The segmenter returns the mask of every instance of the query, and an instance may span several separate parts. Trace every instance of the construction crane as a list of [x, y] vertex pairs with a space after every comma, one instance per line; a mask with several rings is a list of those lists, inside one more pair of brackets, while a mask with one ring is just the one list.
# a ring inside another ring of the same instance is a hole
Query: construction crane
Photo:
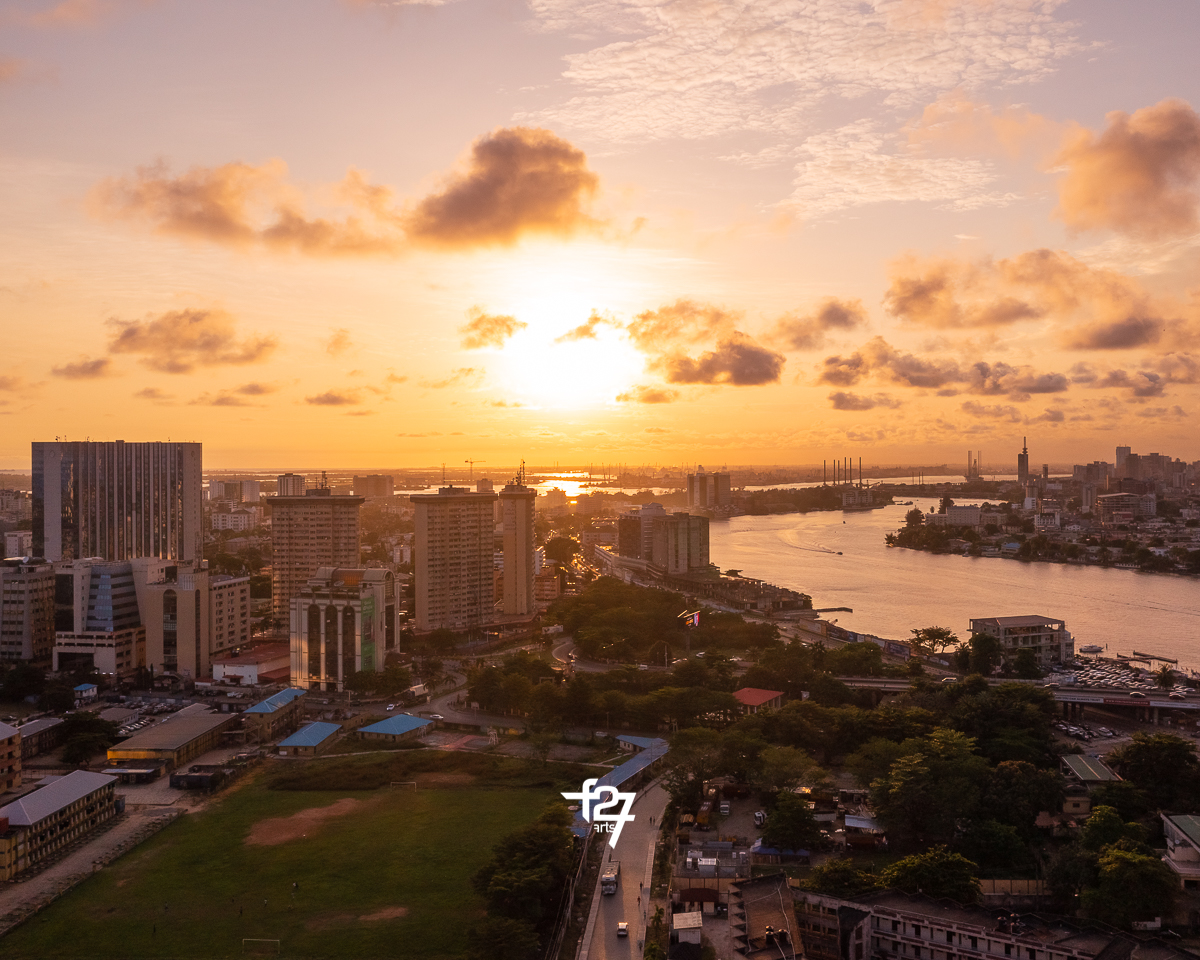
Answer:
[[473, 467], [475, 463], [481, 463], [487, 461], [478, 460], [474, 460], [468, 459], [463, 461], [468, 463], [470, 467], [469, 474], [469, 478], [473, 480]]

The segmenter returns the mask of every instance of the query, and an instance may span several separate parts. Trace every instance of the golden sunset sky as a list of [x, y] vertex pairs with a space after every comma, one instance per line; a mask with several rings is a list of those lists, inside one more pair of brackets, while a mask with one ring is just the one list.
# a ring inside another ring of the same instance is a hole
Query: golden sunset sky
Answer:
[[5, 0], [0, 26], [0, 468], [27, 469], [31, 439], [202, 440], [207, 468], [335, 464], [399, 468], [449, 462], [809, 463], [851, 454], [869, 463], [958, 462], [982, 447], [985, 463], [1012, 464], [1025, 434], [1036, 463], [1110, 459], [1117, 444], [1195, 460], [1200, 451], [1200, 129], [1195, 0], [526, 0]]

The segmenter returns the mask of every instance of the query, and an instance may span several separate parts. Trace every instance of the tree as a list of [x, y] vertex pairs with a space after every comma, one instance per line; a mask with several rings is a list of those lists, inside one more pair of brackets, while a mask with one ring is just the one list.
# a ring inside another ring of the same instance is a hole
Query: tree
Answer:
[[804, 883], [805, 889], [830, 896], [844, 898], [859, 896], [878, 887], [877, 877], [856, 867], [853, 860], [846, 858], [830, 860], [823, 864], [812, 868]]
[[774, 809], [770, 812], [762, 834], [763, 844], [779, 850], [810, 850], [820, 837], [820, 831], [814, 814], [807, 801], [793, 793], [784, 793], [779, 795]]
[[951, 630], [937, 626], [912, 629], [913, 639], [912, 646], [926, 653], [933, 654], [941, 653], [952, 646], [957, 646], [959, 639]]
[[1012, 826], [1025, 839], [1032, 839], [1036, 834], [1035, 820], [1041, 811], [1053, 812], [1061, 808], [1064, 787], [1061, 779], [1057, 773], [1039, 768], [1030, 763], [1021, 761], [1003, 761], [993, 768], [983, 799], [983, 807], [994, 820]]
[[579, 552], [579, 545], [575, 540], [565, 537], [556, 537], [549, 540], [544, 547], [546, 559], [562, 565], [568, 565], [571, 561], [575, 554]]
[[1024, 648], [1017, 651], [1013, 664], [1014, 671], [1017, 677], [1023, 679], [1037, 679], [1043, 674], [1037, 663], [1036, 655], [1030, 648]]
[[1178, 891], [1178, 881], [1169, 867], [1156, 857], [1110, 847], [1101, 854], [1098, 863], [1099, 882], [1095, 888], [1084, 890], [1082, 902], [1088, 915], [1114, 925], [1129, 928], [1133, 922], [1149, 920], [1170, 914]]
[[802, 785], [814, 787], [827, 781], [827, 775], [805, 752], [789, 746], [768, 746], [760, 752], [758, 769], [752, 781], [762, 795], [769, 796], [788, 791]]
[[976, 820], [970, 822], [956, 842], [959, 852], [974, 862], [985, 864], [991, 869], [1011, 869], [1019, 866], [1028, 859], [1028, 852], [1017, 829], [1010, 825], [993, 820]]
[[1123, 777], [1145, 791], [1154, 807], [1182, 812], [1195, 811], [1200, 800], [1200, 763], [1196, 756], [1196, 745], [1192, 742], [1170, 734], [1135, 732], [1130, 743], [1110, 753], [1109, 760]]
[[905, 514], [905, 526], [911, 529], [919, 527], [924, 524], [924, 512], [919, 508], [914, 508]]
[[971, 636], [969, 643], [969, 668], [972, 673], [979, 674], [985, 677], [991, 676], [997, 666], [1002, 662], [1002, 648], [999, 639], [989, 634], [980, 634], [976, 633]]
[[1168, 690], [1173, 689], [1175, 682], [1174, 672], [1170, 666], [1165, 664], [1155, 673], [1155, 680], [1158, 686], [1163, 689]]
[[1143, 828], [1137, 823], [1127, 823], [1122, 820], [1117, 810], [1108, 806], [1097, 806], [1092, 809], [1091, 814], [1081, 829], [1080, 840], [1081, 845], [1090, 850], [1099, 851], [1124, 839], [1132, 840], [1138, 842], [1144, 841], [1145, 835]]
[[721, 758], [721, 735], [715, 730], [696, 727], [680, 730], [671, 737], [671, 750], [664, 759], [665, 767], [662, 781], [672, 799], [684, 809], [696, 809], [701, 802], [704, 781], [710, 779], [718, 772]]
[[880, 874], [881, 885], [901, 890], [908, 893], [920, 893], [933, 897], [944, 897], [962, 904], [972, 904], [978, 900], [981, 890], [978, 875], [979, 869], [977, 864], [958, 854], [950, 852], [944, 845], [937, 845], [923, 853], [909, 856], [886, 868]]
[[119, 735], [119, 726], [115, 723], [101, 719], [97, 713], [82, 711], [67, 715], [60, 727], [60, 736], [64, 743], [63, 758], [64, 762], [71, 765], [86, 764], [95, 754], [105, 750], [113, 744]]
[[540, 955], [539, 938], [533, 925], [527, 922], [506, 917], [489, 915], [477, 923], [468, 935], [468, 957], [472, 960], [532, 960]]

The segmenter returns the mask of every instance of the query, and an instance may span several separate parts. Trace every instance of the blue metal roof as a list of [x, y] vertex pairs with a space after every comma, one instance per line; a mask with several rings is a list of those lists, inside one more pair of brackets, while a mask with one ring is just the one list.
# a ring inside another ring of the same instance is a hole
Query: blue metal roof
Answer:
[[432, 721], [406, 714], [399, 714], [387, 718], [371, 725], [360, 728], [361, 732], [398, 735], [410, 732], [418, 728], [431, 725]]
[[[669, 742], [658, 738], [622, 738], [617, 739], [646, 742], [647, 747], [624, 763], [610, 771], [604, 776], [598, 779], [596, 787], [611, 786], [619, 790], [669, 751]], [[571, 829], [576, 836], [586, 837], [592, 826], [583, 819], [581, 810], [575, 812], [574, 822]]]
[[616, 738], [620, 743], [626, 743], [642, 749], [648, 749], [663, 741], [657, 738], [651, 738], [621, 735]]
[[97, 690], [97, 685], [93, 684], [81, 684], [74, 687], [74, 691], [79, 692], [85, 692], [91, 690]]
[[306, 694], [306, 690], [299, 688], [289, 688], [267, 698], [259, 703], [247, 708], [246, 713], [266, 714], [273, 713], [289, 704], [297, 698]]
[[280, 747], [314, 747], [318, 746], [341, 729], [340, 724], [325, 722], [312, 722], [298, 730], [279, 744]]

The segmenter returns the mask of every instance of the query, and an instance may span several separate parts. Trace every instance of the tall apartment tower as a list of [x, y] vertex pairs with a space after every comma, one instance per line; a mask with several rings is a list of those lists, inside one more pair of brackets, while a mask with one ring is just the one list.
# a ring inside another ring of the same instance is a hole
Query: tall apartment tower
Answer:
[[706, 473], [701, 464], [695, 474], [688, 474], [688, 508], [703, 509], [727, 507], [732, 501], [731, 478], [730, 473]]
[[53, 565], [45, 562], [30, 562], [17, 558], [0, 561], [0, 662], [23, 661], [47, 669], [51, 666], [55, 634], [55, 578]]
[[1024, 485], [1029, 481], [1029, 457], [1027, 447], [1027, 438], [1023, 438], [1023, 451], [1018, 455], [1017, 470], [1017, 479], [1019, 484]]
[[33, 554], [51, 561], [96, 557], [112, 562], [144, 557], [188, 561], [202, 558], [202, 447], [201, 443], [102, 441], [56, 441], [32, 443], [33, 525]]
[[353, 487], [355, 495], [371, 498], [384, 497], [392, 497], [394, 493], [394, 477], [390, 475], [368, 475], [362, 476], [354, 475], [353, 480]]
[[333, 496], [327, 487], [310, 489], [302, 496], [278, 496], [264, 500], [270, 505], [272, 520], [272, 606], [275, 617], [285, 620], [290, 616], [291, 600], [321, 567], [337, 567], [354, 568], [358, 566], [360, 549], [359, 510], [365, 498], [357, 496]]
[[534, 611], [535, 544], [534, 539], [534, 520], [537, 491], [514, 481], [506, 485], [499, 494], [503, 532], [504, 567], [503, 572], [503, 611], [506, 616], [526, 616]]
[[[440, 488], [437, 494], [413, 495], [415, 533], [414, 548], [415, 626], [421, 633], [443, 628], [460, 630], [494, 620], [493, 548], [495, 527], [494, 508], [497, 496], [489, 489], [447, 486]], [[517, 515], [514, 502], [514, 523]]]
[[277, 479], [277, 495], [281, 497], [289, 497], [293, 496], [302, 497], [305, 493], [305, 480], [302, 475], [288, 473], [290, 474], [279, 475]]

